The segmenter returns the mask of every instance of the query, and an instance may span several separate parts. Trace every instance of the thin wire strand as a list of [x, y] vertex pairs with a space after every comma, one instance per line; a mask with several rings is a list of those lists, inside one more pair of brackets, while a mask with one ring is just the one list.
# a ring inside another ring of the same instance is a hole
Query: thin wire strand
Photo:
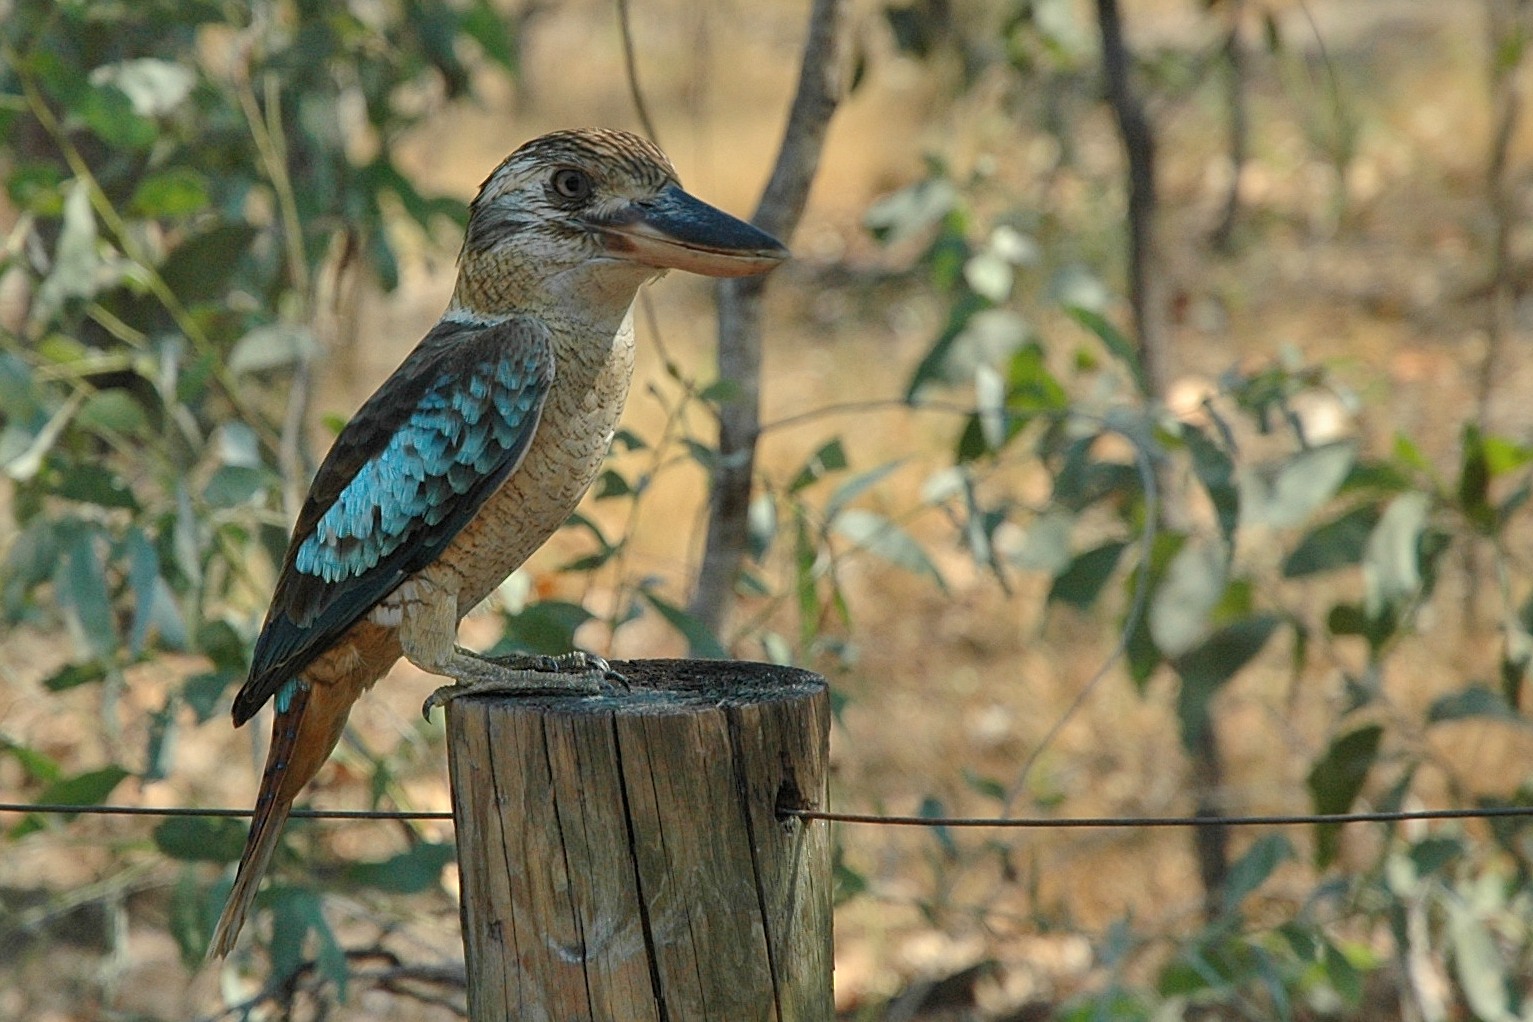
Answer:
[[[1497, 806], [1491, 807], [1362, 812], [1339, 814], [1258, 814], [1220, 817], [1166, 816], [1025, 818], [987, 817], [938, 817], [845, 813], [802, 808], [779, 808], [779, 817], [862, 825], [911, 826], [943, 828], [1062, 829], [1110, 828], [1157, 828], [1223, 826], [1287, 826], [1325, 824], [1378, 823], [1463, 819], [1533, 818], [1533, 806]], [[137, 806], [0, 803], [0, 813], [59, 815], [95, 815], [169, 817], [250, 818], [253, 810], [230, 808], [150, 807]], [[290, 815], [295, 818], [338, 820], [453, 820], [451, 811], [357, 810], [294, 809]]]
[[[114, 805], [91, 805], [0, 803], [0, 813], [75, 815], [101, 815], [171, 817], [248, 818], [254, 814], [252, 809], [176, 807], [157, 807]], [[294, 818], [329, 819], [338, 820], [452, 820], [453, 814], [449, 811], [362, 810], [332, 810], [294, 809], [288, 815]]]
[[1250, 826], [1282, 826], [1322, 824], [1379, 823], [1457, 819], [1487, 819], [1533, 817], [1533, 806], [1504, 806], [1467, 809], [1440, 809], [1362, 812], [1339, 814], [1265, 814], [1211, 817], [1170, 816], [1025, 818], [899, 816], [834, 812], [809, 809], [787, 808], [778, 810], [781, 816], [850, 824], [874, 824], [886, 826], [920, 826], [940, 828], [1079, 829], [1096, 828], [1152, 828]]

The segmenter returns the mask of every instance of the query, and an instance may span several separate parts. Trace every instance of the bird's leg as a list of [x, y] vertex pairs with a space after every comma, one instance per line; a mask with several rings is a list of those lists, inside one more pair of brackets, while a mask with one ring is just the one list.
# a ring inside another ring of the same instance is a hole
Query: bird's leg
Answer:
[[595, 695], [607, 690], [607, 681], [625, 681], [603, 658], [579, 650], [555, 657], [519, 654], [498, 658], [484, 657], [456, 645], [457, 608], [455, 595], [441, 588], [417, 581], [413, 597], [404, 603], [398, 634], [405, 657], [425, 671], [454, 678], [453, 683], [434, 690], [421, 707], [428, 720], [432, 709], [461, 696], [486, 693], [513, 694], [581, 693]]

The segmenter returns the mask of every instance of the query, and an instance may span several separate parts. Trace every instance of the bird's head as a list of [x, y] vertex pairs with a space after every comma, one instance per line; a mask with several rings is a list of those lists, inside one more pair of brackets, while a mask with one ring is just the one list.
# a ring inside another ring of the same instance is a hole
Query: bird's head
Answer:
[[634, 134], [615, 130], [580, 129], [555, 132], [529, 141], [506, 158], [485, 181], [471, 205], [455, 302], [471, 312], [486, 314], [568, 307], [573, 303], [612, 305], [624, 312], [642, 282], [673, 268], [720, 278], [764, 273], [788, 257], [788, 250], [773, 237], [691, 196], [681, 188], [671, 162], [655, 145]]

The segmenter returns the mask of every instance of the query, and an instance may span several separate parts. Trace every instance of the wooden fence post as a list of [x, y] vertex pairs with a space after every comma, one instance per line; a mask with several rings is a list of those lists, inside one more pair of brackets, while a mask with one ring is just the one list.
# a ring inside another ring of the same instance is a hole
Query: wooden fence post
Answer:
[[448, 704], [448, 741], [462, 891], [462, 923], [472, 1021], [591, 1022], [824, 1022], [833, 1018], [830, 842], [825, 824], [778, 817], [778, 807], [826, 805], [829, 710], [825, 681], [809, 672], [757, 663], [681, 660], [614, 663], [633, 689], [602, 697], [467, 697]]

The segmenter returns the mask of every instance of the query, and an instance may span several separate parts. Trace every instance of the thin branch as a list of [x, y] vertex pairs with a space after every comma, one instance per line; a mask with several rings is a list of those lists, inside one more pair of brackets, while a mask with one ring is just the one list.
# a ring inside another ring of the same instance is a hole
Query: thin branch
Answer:
[[1249, 117], [1246, 86], [1247, 72], [1246, 52], [1241, 37], [1241, 28], [1246, 0], [1230, 0], [1229, 25], [1223, 48], [1225, 67], [1230, 179], [1220, 220], [1210, 235], [1210, 245], [1222, 252], [1228, 252], [1232, 245], [1234, 230], [1239, 213], [1241, 180], [1249, 149]]
[[1128, 291], [1138, 343], [1151, 398], [1163, 398], [1169, 371], [1162, 274], [1156, 254], [1156, 224], [1158, 204], [1156, 181], [1156, 139], [1141, 99], [1130, 82], [1132, 59], [1124, 38], [1118, 0], [1097, 0], [1106, 98], [1118, 122], [1128, 169]]
[[[711, 485], [707, 539], [689, 612], [715, 635], [721, 634], [733, 601], [733, 589], [747, 545], [748, 519], [756, 446], [760, 431], [761, 341], [761, 299], [767, 282], [761, 276], [725, 281], [718, 287], [719, 377], [733, 382], [738, 390], [720, 405], [718, 466]], [[819, 162], [828, 126], [843, 90], [846, 0], [815, 0], [811, 12], [798, 85], [774, 168], [752, 222], [779, 238], [790, 238], [802, 214]]]
[[638, 80], [636, 51], [632, 32], [628, 0], [616, 0], [619, 22], [620, 33], [623, 45], [625, 71], [632, 100], [639, 120], [647, 137], [657, 145], [662, 144], [649, 112]]

